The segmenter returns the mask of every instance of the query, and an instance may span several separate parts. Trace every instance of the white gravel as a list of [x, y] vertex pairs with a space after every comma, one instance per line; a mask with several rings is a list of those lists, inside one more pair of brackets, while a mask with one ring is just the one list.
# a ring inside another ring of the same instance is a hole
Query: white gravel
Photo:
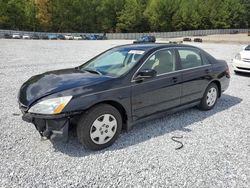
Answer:
[[[14, 116], [13, 113], [20, 113], [16, 98], [20, 85], [33, 75], [51, 70], [75, 66], [106, 49], [119, 44], [130, 43], [131, 41], [43, 41], [8, 40], [2, 39], [0, 43], [0, 161], [0, 187], [119, 187], [228, 187], [250, 187], [250, 77], [246, 75], [232, 75], [230, 87], [221, 98], [213, 110], [206, 112], [202, 112], [194, 108], [180, 112], [136, 126], [130, 131], [122, 134], [113, 146], [104, 150], [96, 152], [85, 150], [72, 135], [68, 144], [52, 143], [48, 141], [41, 141], [38, 133], [32, 125], [21, 120], [21, 116]], [[235, 54], [242, 49], [242, 45], [226, 44], [206, 44], [196, 44], [209, 52], [217, 58], [226, 60], [230, 63]], [[179, 145], [171, 140], [172, 135], [178, 136], [183, 134], [184, 147], [180, 150], [174, 150]]]

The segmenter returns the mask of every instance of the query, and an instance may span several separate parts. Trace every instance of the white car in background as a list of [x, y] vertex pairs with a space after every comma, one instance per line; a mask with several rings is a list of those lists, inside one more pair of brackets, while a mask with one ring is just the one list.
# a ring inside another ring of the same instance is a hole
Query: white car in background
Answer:
[[12, 36], [13, 39], [21, 39], [21, 35], [18, 33], [14, 33]]
[[233, 60], [233, 64], [232, 62], [233, 68], [235, 73], [239, 72], [243, 72], [250, 73], [250, 45], [248, 45], [248, 46], [244, 48], [244, 50], [237, 54]]
[[73, 40], [73, 36], [69, 34], [67, 35], [65, 35], [65, 39], [68, 40]]
[[75, 40], [82, 40], [82, 37], [79, 35], [74, 35], [73, 38]]
[[22, 38], [25, 39], [30, 39], [30, 35], [26, 34], [24, 34]]

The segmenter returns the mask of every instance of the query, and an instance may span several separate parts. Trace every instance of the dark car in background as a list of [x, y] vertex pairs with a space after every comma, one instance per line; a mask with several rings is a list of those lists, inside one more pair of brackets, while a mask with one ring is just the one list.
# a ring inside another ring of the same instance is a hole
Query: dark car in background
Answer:
[[31, 37], [31, 39], [36, 40], [40, 39], [39, 35], [37, 34], [32, 34]]
[[83, 34], [85, 35], [80, 34], [80, 35], [82, 38], [82, 40], [88, 40], [87, 37], [87, 35]]
[[57, 37], [58, 40], [65, 40], [65, 36], [61, 34], [58, 34]]
[[5, 33], [4, 36], [5, 39], [12, 39], [12, 35], [8, 33]]
[[97, 40], [98, 38], [98, 36], [93, 34], [94, 35], [87, 35], [87, 40]]
[[47, 34], [42, 34], [41, 36], [40, 34], [40, 39], [47, 40], [49, 39]]
[[84, 40], [107, 40], [106, 34], [102, 35], [94, 34], [90, 34], [92, 35], [86, 35], [82, 36], [84, 37]]
[[234, 30], [230, 31], [230, 34], [238, 34], [240, 32], [237, 30]]
[[104, 35], [97, 35], [97, 40], [107, 40], [108, 39], [106, 35], [107, 34], [102, 34]]
[[55, 34], [48, 34], [48, 39], [51, 40], [57, 40], [57, 35]]
[[187, 42], [191, 42], [193, 40], [190, 38], [186, 37], [182, 39], [184, 40], [182, 41]]
[[194, 42], [197, 42], [202, 43], [203, 42], [202, 38], [194, 38]]
[[156, 40], [155, 36], [147, 35], [141, 37], [140, 38], [133, 42], [133, 43], [137, 44], [135, 43], [155, 43], [156, 41]]
[[111, 145], [118, 137], [122, 129], [130, 129], [132, 125], [137, 122], [171, 112], [195, 106], [202, 110], [211, 110], [215, 105], [217, 100], [228, 87], [230, 78], [228, 65], [225, 61], [216, 59], [201, 49], [196, 47], [180, 44], [134, 44], [115, 47], [102, 53], [78, 67], [52, 71], [37, 75], [32, 77], [21, 86], [18, 96], [19, 106], [23, 114], [22, 118], [26, 121], [34, 124], [41, 136], [49, 139], [62, 138], [67, 138], [69, 128], [76, 124], [76, 129], [78, 140], [87, 147], [95, 150], [102, 149]]

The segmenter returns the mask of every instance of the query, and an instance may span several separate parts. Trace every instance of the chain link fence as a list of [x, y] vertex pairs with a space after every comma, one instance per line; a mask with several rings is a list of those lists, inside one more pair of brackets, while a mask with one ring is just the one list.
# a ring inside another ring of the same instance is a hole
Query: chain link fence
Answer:
[[[173, 38], [191, 36], [204, 36], [208, 35], [225, 34], [248, 33], [248, 29], [214, 29], [210, 30], [192, 30], [188, 31], [168, 32], [162, 32], [142, 33], [106, 33], [107, 38], [110, 39], [128, 39], [133, 40], [138, 38], [144, 35], [153, 35], [157, 38]], [[102, 35], [105, 33], [55, 33], [49, 32], [51, 33], [43, 32], [35, 32], [25, 31], [5, 30], [0, 30], [0, 38], [4, 38], [4, 34], [8, 34], [12, 35], [14, 33], [18, 33], [21, 35], [27, 34], [29, 35], [36, 34], [40, 37], [44, 35], [53, 34], [64, 34], [62, 35], [70, 34], [75, 35], [73, 34], [82, 35], [91, 35], [93, 34]]]

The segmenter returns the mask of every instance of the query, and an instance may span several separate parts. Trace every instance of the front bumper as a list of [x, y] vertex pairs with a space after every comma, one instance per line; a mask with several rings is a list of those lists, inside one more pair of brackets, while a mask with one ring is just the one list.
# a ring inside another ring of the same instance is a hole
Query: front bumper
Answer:
[[67, 141], [68, 139], [68, 133], [70, 122], [71, 119], [73, 115], [80, 114], [78, 113], [65, 114], [53, 115], [45, 115], [33, 114], [26, 112], [24, 112], [22, 118], [26, 122], [34, 124], [37, 130], [40, 134], [42, 138], [50, 139], [55, 140], [60, 140]]
[[234, 71], [244, 72], [246, 73], [250, 73], [250, 62], [247, 62], [239, 60], [234, 59], [232, 63], [232, 64]]

